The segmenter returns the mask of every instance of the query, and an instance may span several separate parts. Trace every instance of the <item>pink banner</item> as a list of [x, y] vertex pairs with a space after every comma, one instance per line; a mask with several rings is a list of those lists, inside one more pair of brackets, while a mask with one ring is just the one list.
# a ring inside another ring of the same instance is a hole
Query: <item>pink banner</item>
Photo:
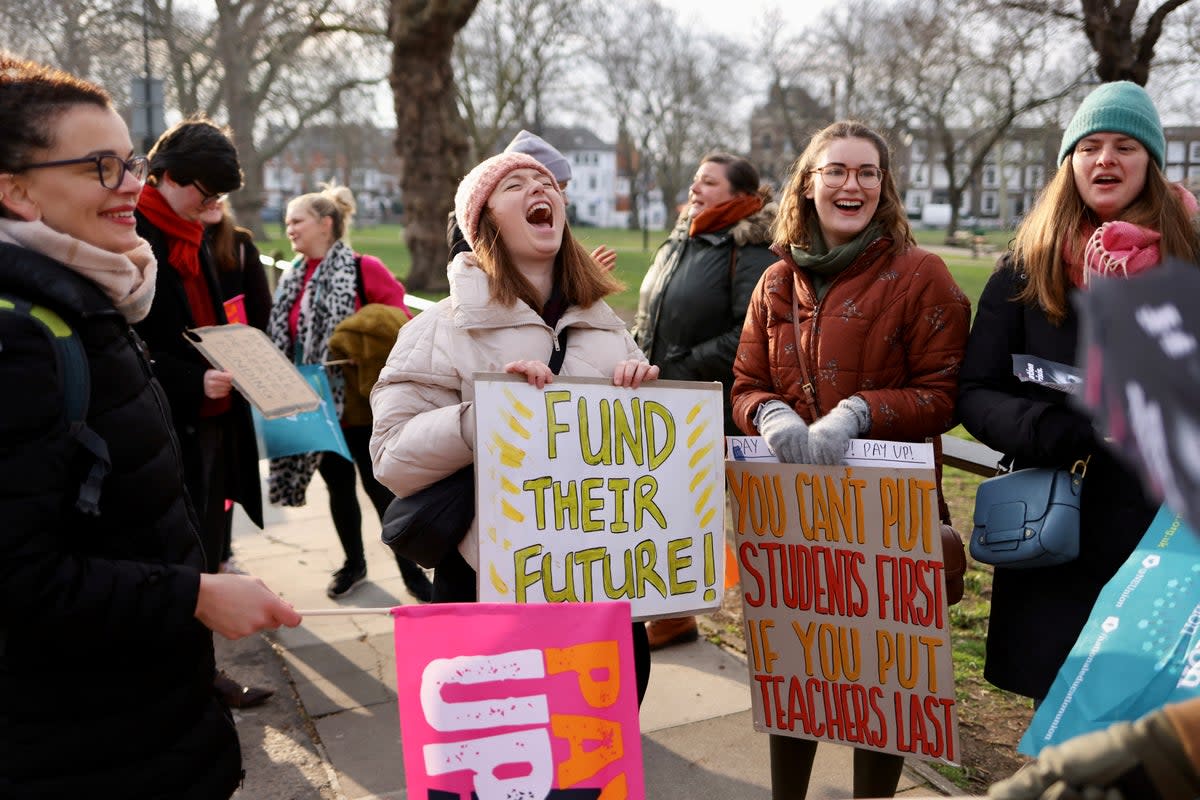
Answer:
[[399, 607], [394, 610], [398, 697], [408, 798], [412, 800], [504, 800], [641, 800], [645, 797], [631, 633], [631, 614], [628, 602], [517, 605], [482, 603]]

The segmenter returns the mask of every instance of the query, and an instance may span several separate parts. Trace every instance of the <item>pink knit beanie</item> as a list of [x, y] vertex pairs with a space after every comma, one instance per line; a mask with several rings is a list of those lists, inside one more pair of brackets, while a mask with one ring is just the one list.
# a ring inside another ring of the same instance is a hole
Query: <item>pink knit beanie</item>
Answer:
[[533, 169], [547, 176], [557, 185], [553, 175], [546, 167], [529, 155], [517, 152], [506, 152], [489, 158], [474, 167], [461, 181], [455, 195], [455, 217], [467, 243], [474, 250], [480, 222], [490, 196], [505, 176], [518, 169]]

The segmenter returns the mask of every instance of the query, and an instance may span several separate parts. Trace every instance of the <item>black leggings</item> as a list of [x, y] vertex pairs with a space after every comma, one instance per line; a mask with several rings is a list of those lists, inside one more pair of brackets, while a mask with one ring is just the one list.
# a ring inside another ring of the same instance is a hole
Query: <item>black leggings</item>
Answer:
[[[772, 795], [773, 800], [792, 800], [806, 795], [812, 767], [818, 745], [817, 741], [770, 734], [769, 739]], [[853, 798], [876, 798], [893, 797], [905, 762], [903, 756], [871, 750], [854, 748], [853, 763]]]
[[[476, 572], [455, 548], [436, 568], [433, 583], [433, 603], [476, 602]], [[651, 663], [648, 637], [645, 622], [634, 622], [632, 628], [633, 652], [636, 672], [638, 705], [640, 706], [647, 690], [650, 674]]]
[[[334, 526], [344, 551], [346, 565], [354, 567], [366, 566], [362, 533], [362, 514], [357, 496], [356, 471], [374, 508], [381, 527], [382, 518], [394, 494], [374, 477], [369, 450], [371, 426], [354, 426], [342, 428], [349, 450], [354, 459], [351, 463], [335, 453], [325, 453], [317, 469], [328, 488], [330, 511]], [[426, 580], [419, 566], [405, 558], [393, 554], [407, 585]]]

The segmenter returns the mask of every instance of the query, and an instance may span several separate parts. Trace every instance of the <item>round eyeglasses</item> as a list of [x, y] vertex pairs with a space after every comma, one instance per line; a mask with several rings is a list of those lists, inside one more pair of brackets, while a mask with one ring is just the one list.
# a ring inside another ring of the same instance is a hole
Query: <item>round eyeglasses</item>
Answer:
[[35, 163], [22, 166], [17, 172], [43, 168], [88, 163], [95, 163], [99, 181], [104, 188], [115, 190], [121, 186], [127, 173], [131, 173], [140, 182], [144, 183], [149, 173], [149, 161], [143, 156], [134, 156], [128, 159], [123, 159], [116, 155], [109, 154]]
[[857, 182], [860, 187], [866, 189], [872, 189], [880, 187], [885, 170], [874, 166], [867, 166], [856, 168], [847, 167], [838, 164], [834, 164], [811, 170], [820, 174], [822, 182], [827, 188], [841, 188], [847, 181], [850, 173], [856, 173]]

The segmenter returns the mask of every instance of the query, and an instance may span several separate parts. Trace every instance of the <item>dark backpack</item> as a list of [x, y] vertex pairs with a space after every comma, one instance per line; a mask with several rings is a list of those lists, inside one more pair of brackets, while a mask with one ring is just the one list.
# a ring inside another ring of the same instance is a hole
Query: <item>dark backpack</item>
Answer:
[[75, 506], [81, 512], [94, 515], [99, 513], [98, 504], [104, 479], [112, 466], [106, 442], [86, 424], [90, 398], [90, 370], [86, 354], [77, 334], [57, 313], [50, 309], [13, 296], [0, 294], [0, 313], [12, 313], [36, 321], [38, 328], [44, 332], [53, 349], [55, 360], [55, 369], [60, 389], [65, 399], [64, 410], [70, 435], [93, 459], [87, 475], [82, 481]]

